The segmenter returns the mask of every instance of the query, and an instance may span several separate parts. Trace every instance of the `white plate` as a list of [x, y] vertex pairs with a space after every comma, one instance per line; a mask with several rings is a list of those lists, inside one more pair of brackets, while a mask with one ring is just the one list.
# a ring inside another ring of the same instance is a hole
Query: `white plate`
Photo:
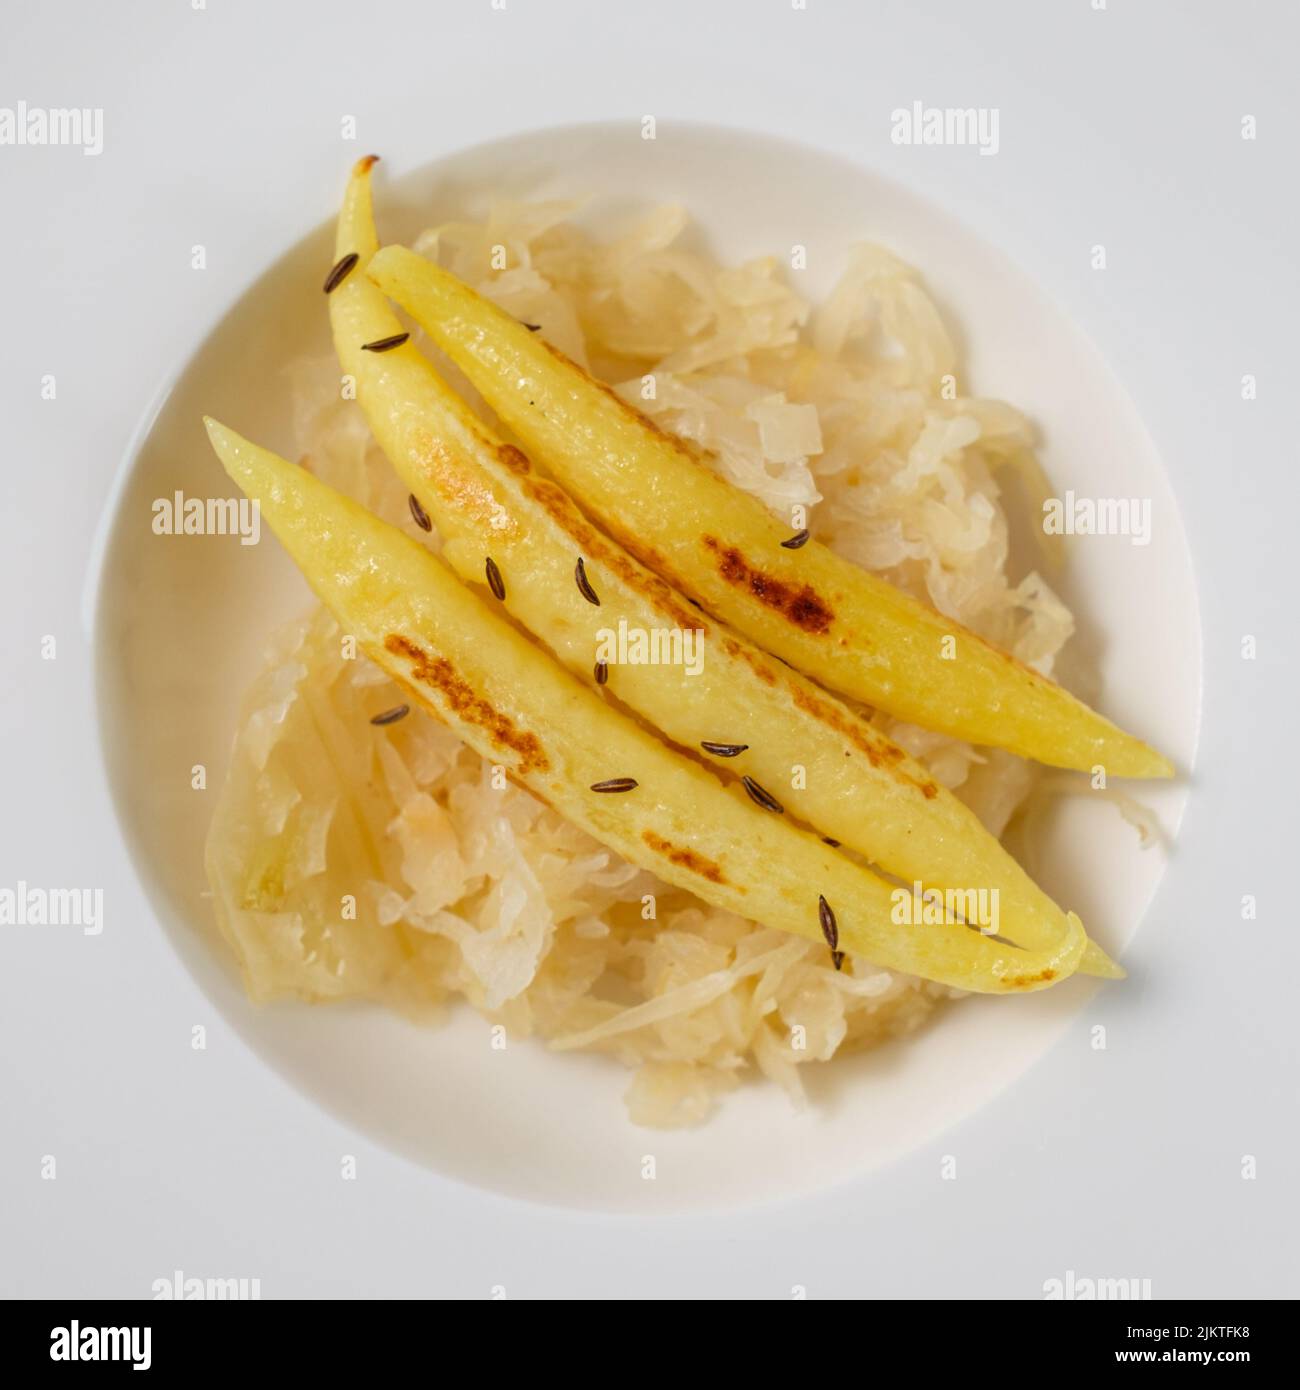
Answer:
[[[329, 352], [321, 278], [331, 262], [332, 228], [321, 226], [280, 257], [195, 352], [126, 462], [102, 567], [96, 628], [101, 736], [117, 806], [141, 876], [176, 948], [215, 1005], [268, 1063], [341, 1119], [388, 1146], [462, 1181], [559, 1205], [637, 1210], [650, 1202], [640, 1160], [651, 1147], [657, 1158], [655, 1212], [793, 1196], [861, 1175], [936, 1135], [1010, 1085], [1061, 1033], [1096, 988], [1081, 978], [1032, 999], [963, 1001], [907, 1042], [808, 1071], [812, 1105], [798, 1114], [773, 1086], [751, 1085], [725, 1099], [719, 1116], [702, 1130], [652, 1135], [627, 1123], [620, 1097], [630, 1075], [610, 1059], [550, 1054], [536, 1044], [490, 1049], [486, 1024], [466, 1008], [443, 1030], [420, 1030], [375, 1008], [252, 1007], [211, 924], [200, 859], [209, 801], [193, 796], [175, 769], [204, 761], [212, 786], [221, 778], [239, 699], [273, 625], [308, 604], [307, 588], [272, 541], [250, 549], [224, 537], [161, 545], [149, 530], [155, 497], [225, 495], [230, 490], [204, 439], [199, 416], [210, 412], [261, 443], [291, 453], [285, 361], [303, 352]], [[1080, 644], [1098, 664], [1100, 708], [1190, 769], [1200, 708], [1200, 643], [1194, 584], [1178, 509], [1158, 457], [1129, 399], [1091, 346], [1025, 275], [939, 210], [895, 184], [807, 147], [710, 127], [675, 128], [671, 145], [630, 139], [625, 123], [544, 130], [473, 149], [376, 188], [381, 237], [403, 240], [436, 220], [483, 213], [490, 198], [598, 195], [590, 218], [609, 227], [660, 200], [684, 202], [719, 255], [730, 260], [807, 246], [808, 269], [795, 277], [810, 298], [827, 291], [854, 240], [879, 240], [919, 268], [964, 342], [972, 390], [1008, 399], [1032, 415], [1044, 434], [1043, 460], [1059, 493], [1151, 499], [1152, 543], [1102, 537], [1074, 544], [1065, 595], [1081, 618]], [[1045, 885], [1079, 911], [1105, 946], [1119, 952], [1137, 929], [1166, 864], [1161, 849], [1143, 851], [1111, 806], [1074, 801], [1062, 808], [1040, 843]], [[1172, 837], [1185, 804], [1184, 782], [1139, 791]]]

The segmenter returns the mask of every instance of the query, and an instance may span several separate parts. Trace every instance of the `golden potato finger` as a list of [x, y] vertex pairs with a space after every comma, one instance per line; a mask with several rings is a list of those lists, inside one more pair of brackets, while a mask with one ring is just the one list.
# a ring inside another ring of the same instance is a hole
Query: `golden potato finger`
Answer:
[[[805, 678], [697, 610], [589, 523], [561, 488], [536, 476], [524, 455], [506, 445], [468, 409], [412, 343], [398, 342], [403, 328], [382, 293], [362, 274], [376, 248], [368, 158], [354, 168], [340, 215], [335, 255], [359, 257], [353, 272], [328, 298], [336, 352], [378, 442], [447, 543], [442, 556], [465, 580], [489, 587], [511, 615], [542, 640], [569, 669], [606, 689], [674, 742], [718, 760], [718, 771], [749, 778], [790, 812], [908, 883], [957, 892], [996, 905], [999, 934], [1027, 948], [1045, 948], [1066, 934], [1066, 914], [1042, 892], [965, 805], [880, 731]], [[1124, 972], [1090, 941], [1079, 970], [1116, 979]], [[638, 639], [648, 657], [654, 640], [664, 661], [618, 661]], [[600, 603], [593, 606], [574, 580], [577, 559]]]
[[812, 540], [789, 549], [790, 532], [759, 502], [701, 463], [686, 445], [661, 431], [604, 386], [450, 274], [404, 247], [390, 246], [374, 255], [367, 274], [411, 314], [463, 371], [507, 427], [608, 531], [655, 571], [764, 648], [828, 686], [912, 722], [976, 744], [1002, 747], [1051, 765], [1084, 770], [1100, 765], [1117, 777], [1166, 777], [1173, 769], [1164, 757], [1092, 711], [1058, 685], [925, 605]]
[[567, 818], [630, 860], [715, 905], [811, 940], [831, 940], [843, 951], [962, 989], [993, 993], [1029, 992], [1055, 983], [1075, 970], [1086, 943], [1082, 927], [1072, 915], [1062, 942], [1044, 951], [1016, 950], [957, 922], [896, 926], [890, 917], [898, 898], [887, 882], [824, 846], [817, 837], [756, 806], [740, 790], [724, 787], [712, 772], [665, 745], [581, 683], [480, 600], [426, 549], [301, 470], [208, 420], [212, 445], [233, 479], [250, 496], [322, 600], [372, 659], [454, 729], [475, 751], [499, 764]]

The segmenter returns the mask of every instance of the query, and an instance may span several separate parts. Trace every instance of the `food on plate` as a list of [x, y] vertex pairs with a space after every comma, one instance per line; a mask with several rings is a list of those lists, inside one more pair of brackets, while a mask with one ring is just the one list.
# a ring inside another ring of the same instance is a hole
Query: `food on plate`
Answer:
[[910, 721], [980, 744], [1001, 747], [1051, 765], [1128, 777], [1172, 776], [1168, 760], [1094, 712], [1043, 675], [929, 607], [858, 567], [782, 520], [705, 464], [686, 443], [656, 428], [616, 394], [449, 272], [402, 246], [380, 250], [369, 263], [369, 277], [417, 320], [434, 342], [455, 361], [502, 422], [615, 537], [653, 569], [755, 642], [832, 688]]
[[[912, 1031], [946, 998], [1040, 990], [1078, 973], [1124, 973], [999, 843], [1016, 815], [1075, 785], [1019, 757], [1132, 775], [1166, 775], [1166, 762], [1067, 694], [1049, 678], [1074, 621], [1037, 569], [1008, 578], [1010, 521], [999, 480], [1046, 496], [1028, 424], [1008, 405], [951, 394], [958, 359], [914, 272], [879, 248], [856, 247], [841, 285], [814, 314], [767, 259], [725, 268], [679, 245], [685, 214], [661, 208], [609, 243], [582, 230], [572, 203], [497, 204], [483, 221], [444, 224], [418, 238], [414, 253], [376, 249], [368, 158], [353, 170], [324, 287], [339, 362], [293, 364], [298, 467], [209, 422], [212, 444], [325, 602], [277, 637], [247, 701], [206, 850], [216, 912], [254, 999], [376, 999], [424, 1021], [462, 997], [514, 1035], [608, 1053], [637, 1068], [627, 1106], [638, 1124], [696, 1124], [750, 1070], [800, 1096], [802, 1066]], [[706, 566], [707, 535], [735, 550], [744, 566]], [[414, 313], [433, 343], [396, 315], [381, 288]]]

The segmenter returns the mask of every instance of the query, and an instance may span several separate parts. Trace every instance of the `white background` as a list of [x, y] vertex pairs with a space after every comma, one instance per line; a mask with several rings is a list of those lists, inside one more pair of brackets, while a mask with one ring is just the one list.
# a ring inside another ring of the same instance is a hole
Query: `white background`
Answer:
[[[264, 1296], [317, 1295], [702, 1296], [985, 1295], [1040, 1298], [1045, 1279], [1077, 1275], [1150, 1277], [1156, 1295], [1296, 1295], [1297, 1078], [1293, 1007], [1297, 927], [1291, 907], [1295, 788], [1293, 380], [1297, 367], [1296, 12], [1291, 4], [1072, 0], [899, 4], [823, 0], [583, 5], [560, 0], [342, 4], [168, 3], [30, 5], [5, 16], [0, 105], [103, 107], [105, 152], [0, 147], [0, 383], [6, 439], [0, 569], [6, 661], [0, 664], [0, 883], [102, 884], [109, 926], [96, 940], [53, 930], [0, 928], [0, 1293], [144, 1296], [168, 1272], [259, 1276]], [[1021, 263], [1093, 337], [1134, 398], [1170, 472], [1189, 534], [1205, 624], [1204, 724], [1191, 804], [1169, 874], [1130, 955], [1135, 972], [1122, 1013], [1104, 997], [1046, 1060], [977, 1117], [870, 1179], [819, 1198], [708, 1217], [618, 1218], [528, 1207], [449, 1184], [347, 1132], [274, 1077], [214, 1015], [151, 917], [120, 844], [99, 768], [83, 590], [91, 543], [123, 448], [159, 385], [274, 254], [331, 214], [345, 165], [374, 148], [398, 170], [514, 129], [642, 115], [715, 121], [807, 140], [878, 168], [930, 196]], [[1000, 109], [1001, 152], [892, 146], [889, 112], [915, 102]], [[339, 1181], [340, 1154], [357, 1154], [358, 1180]], [[1106, 1053], [1088, 1047], [1093, 1022], [1111, 1030]], [[941, 1155], [957, 1155], [959, 1180], [940, 1180]], [[1259, 400], [1241, 401], [1242, 374], [1258, 376]], [[193, 1024], [208, 1026], [207, 1052], [189, 1049]], [[1259, 920], [1241, 921], [1242, 894], [1258, 897]], [[208, 247], [207, 271], [189, 269], [193, 244]], [[40, 660], [43, 635], [58, 637], [58, 660]], [[57, 401], [40, 399], [43, 374], [57, 376]], [[1096, 242], [1109, 251], [1104, 274], [1088, 264]], [[57, 1156], [57, 1181], [40, 1180], [44, 1154]], [[1258, 659], [1240, 659], [1243, 634], [1257, 637]], [[1258, 140], [1239, 138], [1245, 114], [1258, 118]], [[357, 117], [357, 142], [339, 138], [347, 114]], [[1255, 1155], [1259, 1177], [1242, 1181], [1243, 1155]]]

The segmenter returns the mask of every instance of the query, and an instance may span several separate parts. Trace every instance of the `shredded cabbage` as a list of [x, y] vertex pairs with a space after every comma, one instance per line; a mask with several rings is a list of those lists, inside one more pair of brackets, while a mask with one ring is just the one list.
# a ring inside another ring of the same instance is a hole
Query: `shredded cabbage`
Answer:
[[[540, 1037], [557, 1049], [598, 1048], [637, 1070], [626, 1100], [634, 1122], [661, 1127], [699, 1123], [746, 1073], [770, 1078], [801, 1102], [800, 1068], [916, 1029], [953, 990], [850, 960], [836, 973], [825, 950], [710, 907], [623, 861], [518, 787], [493, 787], [490, 768], [423, 710], [378, 728], [369, 719], [407, 699], [383, 673], [352, 653], [330, 616], [321, 609], [276, 638], [266, 668], [246, 698], [231, 768], [209, 834], [207, 861], [218, 916], [254, 1000], [370, 998], [427, 1020], [449, 999], [464, 999], [517, 1037]], [[660, 425], [695, 443], [723, 475], [785, 515], [802, 503], [814, 536], [1047, 672], [1073, 630], [1073, 618], [1040, 573], [1008, 576], [1008, 518], [1000, 482], [1013, 475], [1032, 501], [1046, 493], [1028, 421], [1007, 404], [960, 395], [956, 348], [914, 271], [880, 247], [856, 247], [840, 284], [814, 313], [769, 258], [724, 268], [681, 245], [688, 219], [679, 207], [659, 208], [614, 241], [596, 241], [573, 221], [578, 205], [500, 203], [482, 223], [444, 224], [415, 244], [613, 386]], [[340, 398], [333, 359], [294, 366], [295, 425], [306, 465], [380, 515], [438, 547], [412, 527], [402, 486], [372, 441], [358, 406]], [[1034, 789], [1037, 771], [1022, 760], [873, 715], [1000, 836]], [[434, 351], [439, 367], [481, 409], [459, 373]], [[657, 917], [642, 918], [645, 896], [654, 895]]]

